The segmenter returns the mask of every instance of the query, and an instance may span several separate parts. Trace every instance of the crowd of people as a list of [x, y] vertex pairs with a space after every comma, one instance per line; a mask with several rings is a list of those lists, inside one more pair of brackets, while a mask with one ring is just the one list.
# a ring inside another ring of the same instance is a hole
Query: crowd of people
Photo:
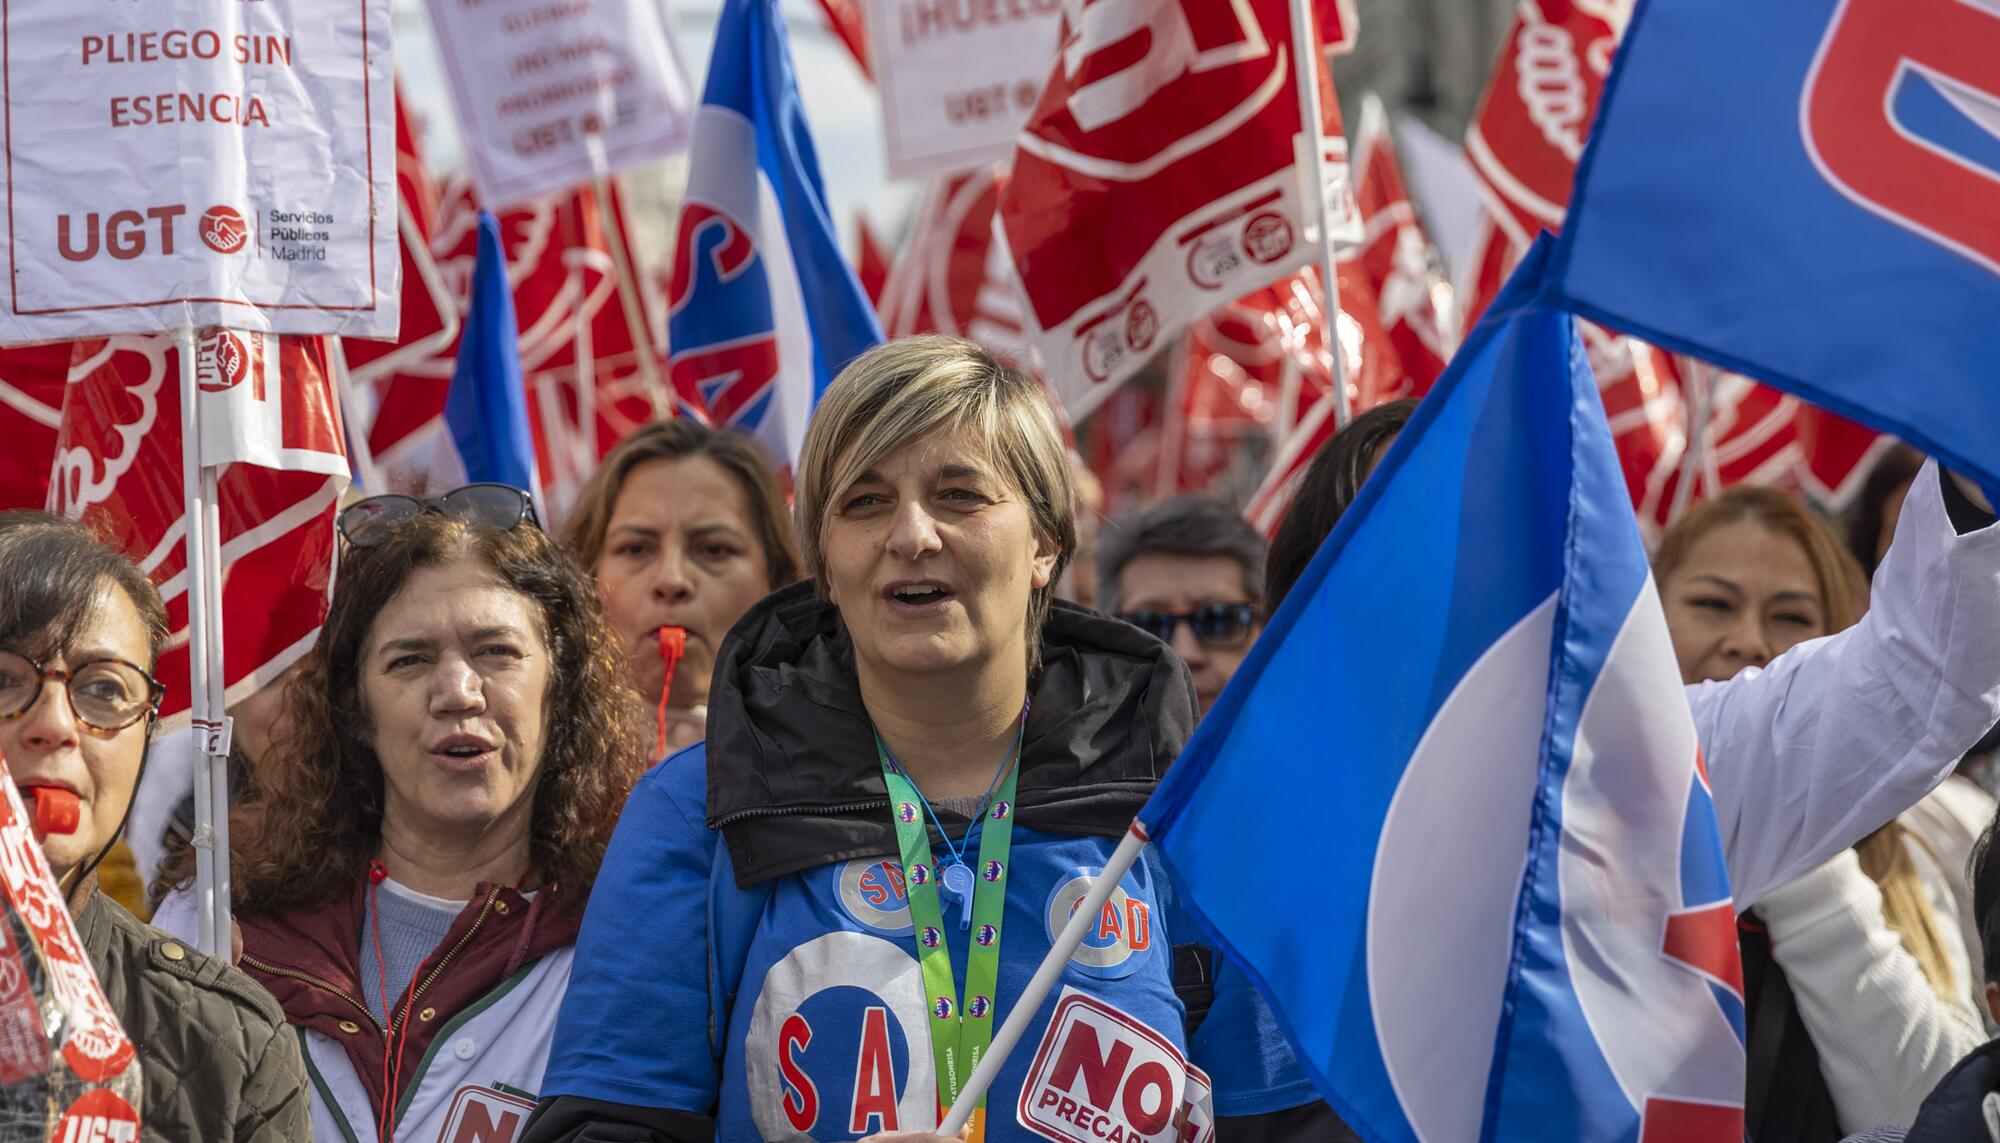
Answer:
[[[17, 784], [64, 786], [82, 801], [83, 828], [44, 843], [111, 1001], [142, 1054], [147, 1139], [934, 1140], [933, 1124], [1134, 816], [1413, 412], [1413, 401], [1368, 411], [1320, 450], [1270, 545], [1226, 504], [1180, 497], [1118, 516], [1096, 536], [1090, 576], [1069, 575], [1084, 511], [1058, 419], [1039, 384], [966, 342], [927, 336], [888, 343], [852, 362], [820, 399], [787, 491], [754, 443], [682, 418], [642, 428], [609, 453], [555, 537], [526, 493], [494, 485], [359, 500], [343, 511], [340, 574], [319, 639], [237, 742], [231, 860], [238, 931], [227, 959], [193, 951], [192, 849], [170, 841], [150, 880], [154, 929], [99, 891], [98, 867], [127, 826], [152, 741], [167, 615], [144, 573], [77, 525], [38, 512], [0, 512], [0, 748]], [[2000, 1071], [2000, 867], [1986, 770], [2000, 693], [2000, 528], [1978, 488], [1902, 453], [1883, 463], [1844, 530], [1783, 491], [1738, 487], [1690, 509], [1659, 540], [1654, 573], [1712, 786], [1741, 922], [1751, 1140], [1990, 1139]], [[1056, 1019], [1146, 1030], [1182, 1104], [1126, 1100], [1131, 1117], [1209, 1121], [1222, 1141], [1354, 1139], [1293, 1059], [1266, 999], [1183, 915], [1167, 867], [1149, 854], [1134, 867], [991, 1090], [978, 1131], [1013, 1140], [1045, 1063], [1032, 1049]], [[491, 1134], [448, 1134], [476, 1111]], [[1104, 1055], [1070, 1062], [1095, 1085]]]

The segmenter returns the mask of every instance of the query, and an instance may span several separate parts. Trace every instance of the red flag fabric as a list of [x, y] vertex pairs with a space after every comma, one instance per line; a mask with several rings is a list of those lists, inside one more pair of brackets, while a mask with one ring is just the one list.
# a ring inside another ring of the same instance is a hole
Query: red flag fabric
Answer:
[[[1305, 241], [1309, 194], [1298, 174], [1296, 143], [1301, 123], [1288, 7], [1280, 0], [1246, 0], [1232, 5], [1169, 3], [1065, 8], [1051, 75], [1019, 139], [998, 210], [1028, 308], [1030, 335], [1073, 418], [1082, 418], [1190, 323], [1218, 306], [1294, 272], [1317, 248]], [[1338, 139], [1337, 108], [1321, 55], [1314, 49], [1326, 118], [1321, 134]]]
[[847, 49], [864, 76], [872, 78], [872, 73], [865, 22], [860, 0], [818, 0], [831, 28]]
[[[424, 166], [418, 129], [399, 91], [396, 109], [399, 204], [398, 224], [404, 286], [399, 337], [393, 342], [344, 339], [342, 345], [350, 384], [373, 396], [376, 410], [367, 432], [370, 453], [393, 462], [404, 450], [409, 439], [435, 421], [442, 409], [443, 389], [427, 365], [449, 353], [457, 337], [460, 307], [429, 248], [438, 208], [437, 191]], [[384, 470], [393, 475], [396, 469], [392, 462]]]
[[[228, 464], [219, 481], [226, 701], [234, 703], [273, 679], [310, 647], [325, 614], [333, 578], [335, 512], [347, 483], [342, 431], [322, 341], [213, 331], [202, 342], [196, 371], [203, 396], [204, 461]], [[185, 721], [189, 708], [188, 620], [179, 354], [170, 338], [141, 336], [74, 342], [49, 508], [97, 527], [148, 572], [168, 605], [171, 639], [157, 672], [167, 691], [162, 710], [171, 725]]]
[[48, 345], [0, 349], [0, 439], [7, 443], [0, 451], [0, 508], [42, 508], [48, 497], [51, 468], [55, 457], [63, 396], [71, 354], [69, 342]]
[[1359, 20], [1355, 0], [1314, 0], [1314, 12], [1319, 36], [1325, 53], [1330, 56], [1349, 54], [1354, 50], [1359, 29]]
[[[604, 217], [588, 188], [568, 196], [539, 200], [507, 211], [498, 217], [513, 288], [531, 427], [536, 439], [542, 482], [557, 516], [600, 458], [620, 439], [653, 418], [654, 406], [643, 379], [640, 344], [652, 345], [656, 375], [663, 375], [656, 335], [640, 339], [627, 321], [618, 294], [607, 226], [623, 224]], [[426, 486], [456, 355], [456, 340], [446, 349], [400, 370], [383, 393], [371, 441], [378, 464], [394, 469], [393, 481], [404, 486]], [[430, 245], [447, 289], [462, 313], [477, 252], [477, 204], [470, 181], [458, 176], [444, 187]]]
[[1433, 247], [1420, 222], [1391, 139], [1388, 118], [1379, 98], [1367, 99], [1352, 153], [1353, 181], [1363, 234], [1359, 249], [1351, 254], [1377, 301], [1377, 317], [1394, 353], [1406, 391], [1380, 395], [1383, 401], [1427, 393], [1448, 361], [1456, 342], [1451, 293]]
[[1483, 233], [1473, 261], [1478, 273], [1466, 295], [1466, 329], [1490, 301], [1497, 287], [1540, 230], [1560, 228], [1577, 166], [1630, 5], [1624, 0], [1523, 0], [1496, 62], [1465, 142], [1487, 212], [1486, 226], [1499, 233]]
[[934, 182], [920, 205], [908, 242], [889, 275], [879, 309], [886, 335], [892, 338], [933, 332], [971, 339], [993, 352], [1021, 362], [1032, 354], [1023, 330], [1024, 315], [1010, 257], [993, 224], [1007, 169], [1003, 163]]
[[856, 225], [858, 244], [857, 277], [871, 303], [879, 310], [890, 269], [890, 256], [886, 245], [877, 237], [874, 228], [865, 215], [856, 215]]

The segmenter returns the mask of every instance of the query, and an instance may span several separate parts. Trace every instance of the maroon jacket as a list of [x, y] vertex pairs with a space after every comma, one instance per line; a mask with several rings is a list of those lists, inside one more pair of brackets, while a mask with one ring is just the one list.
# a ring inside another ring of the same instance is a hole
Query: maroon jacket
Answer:
[[322, 905], [239, 919], [244, 948], [241, 967], [276, 997], [289, 1024], [318, 1031], [343, 1045], [378, 1114], [386, 1101], [393, 1106], [401, 1091], [384, 1093], [384, 1061], [393, 1036], [407, 1066], [422, 1059], [438, 1029], [525, 966], [575, 943], [583, 911], [577, 895], [552, 886], [537, 892], [532, 901], [512, 889], [483, 882], [438, 947], [418, 968], [414, 995], [397, 1000], [386, 1032], [382, 1012], [367, 1010], [360, 972], [360, 943], [370, 886], [365, 873], [348, 892]]

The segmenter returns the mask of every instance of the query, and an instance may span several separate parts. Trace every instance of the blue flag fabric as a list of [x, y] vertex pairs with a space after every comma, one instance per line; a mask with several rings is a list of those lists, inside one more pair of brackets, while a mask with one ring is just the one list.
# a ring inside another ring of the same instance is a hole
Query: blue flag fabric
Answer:
[[669, 297], [669, 364], [677, 399], [688, 411], [758, 438], [780, 462], [794, 461], [817, 397], [847, 362], [884, 339], [874, 309], [840, 249], [792, 70], [787, 39], [777, 0], [724, 0], [701, 105], [697, 111], [688, 182], [681, 209]]
[[519, 355], [517, 319], [497, 222], [491, 212], [480, 212], [477, 251], [469, 304], [443, 416], [457, 461], [440, 464], [442, 479], [499, 483], [538, 493], [537, 466], [527, 414], [523, 373]]
[[1803, 0], [1783, 5], [1727, 0], [1641, 0], [1617, 57], [1572, 197], [1555, 264], [1557, 294], [1573, 312], [1763, 380], [1903, 438], [1996, 486], [2000, 470], [2000, 157], [2000, 8], [1961, 0]]
[[1722, 851], [1690, 714], [1596, 387], [1571, 317], [1533, 303], [1547, 243], [1540, 243], [1488, 313], [1330, 537], [1139, 818], [1217, 948], [1258, 982], [1307, 1071], [1343, 1118], [1370, 1140], [1742, 1140], [1744, 1072], [1740, 971]]

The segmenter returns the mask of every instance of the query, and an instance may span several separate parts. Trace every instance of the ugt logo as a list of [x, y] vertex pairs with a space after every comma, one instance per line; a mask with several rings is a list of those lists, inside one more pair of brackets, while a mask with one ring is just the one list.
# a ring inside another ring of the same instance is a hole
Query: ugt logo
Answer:
[[1806, 82], [1800, 116], [1806, 147], [1820, 173], [1846, 197], [1875, 214], [1957, 252], [2000, 274], [2000, 0], [1840, 0]]

